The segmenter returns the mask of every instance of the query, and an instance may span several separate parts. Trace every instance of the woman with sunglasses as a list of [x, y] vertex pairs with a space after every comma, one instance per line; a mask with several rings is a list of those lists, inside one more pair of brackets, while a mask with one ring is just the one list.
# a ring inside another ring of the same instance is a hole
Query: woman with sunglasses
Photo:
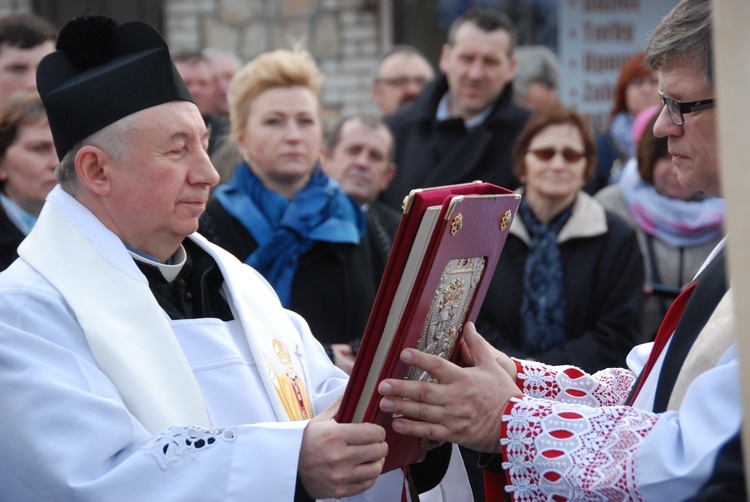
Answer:
[[514, 148], [513, 166], [515, 174], [522, 183], [523, 197], [477, 322], [477, 330], [499, 349], [513, 356], [555, 364], [572, 364], [591, 372], [608, 367], [625, 365], [625, 357], [640, 337], [640, 318], [644, 273], [643, 262], [634, 231], [620, 218], [608, 212], [581, 188], [594, 171], [596, 155], [595, 146], [585, 119], [572, 110], [557, 106], [536, 112], [521, 131]]

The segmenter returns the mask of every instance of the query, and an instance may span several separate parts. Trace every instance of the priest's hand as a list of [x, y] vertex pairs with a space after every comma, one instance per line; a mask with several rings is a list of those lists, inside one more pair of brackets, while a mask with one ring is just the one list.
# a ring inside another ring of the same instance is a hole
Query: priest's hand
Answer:
[[385, 441], [385, 430], [380, 426], [368, 423], [360, 424], [340, 424], [333, 419], [340, 404], [340, 398], [321, 413], [316, 416], [308, 423], [303, 435], [299, 459], [298, 474], [304, 488], [309, 496], [316, 499], [331, 498], [339, 498], [356, 495], [372, 487], [381, 473], [388, 447]]
[[[380, 383], [378, 389], [383, 398], [379, 404], [382, 411], [399, 414], [416, 419], [399, 418], [393, 421], [393, 429], [402, 434], [439, 442], [453, 442], [478, 451], [499, 452], [502, 415], [511, 397], [522, 394], [514, 382], [515, 364], [511, 359], [496, 350], [477, 333], [472, 323], [467, 323], [464, 329], [462, 352], [463, 361], [474, 366], [461, 367], [439, 357], [411, 349], [405, 349], [400, 357], [403, 362], [428, 372], [438, 383], [393, 379], [387, 379]], [[509, 375], [508, 370], [513, 370], [514, 378]]]

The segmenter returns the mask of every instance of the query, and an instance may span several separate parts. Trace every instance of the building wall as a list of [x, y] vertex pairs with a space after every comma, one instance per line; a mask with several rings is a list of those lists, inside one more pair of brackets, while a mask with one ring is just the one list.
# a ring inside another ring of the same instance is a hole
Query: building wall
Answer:
[[164, 0], [164, 33], [172, 50], [186, 50], [213, 47], [235, 51], [245, 62], [263, 52], [280, 48], [302, 47], [309, 50], [326, 76], [321, 99], [324, 110], [324, 122], [328, 127], [340, 117], [359, 112], [375, 112], [370, 93], [373, 67], [380, 52], [378, 3], [371, 0]]
[[[376, 112], [370, 93], [372, 70], [383, 45], [380, 35], [379, 0], [163, 0], [163, 32], [172, 51], [200, 49], [212, 47], [234, 51], [246, 62], [264, 51], [301, 46], [311, 52], [326, 77], [321, 98], [324, 111], [324, 123], [329, 128], [339, 117], [360, 112]], [[32, 12], [32, 0], [0, 0], [0, 16], [15, 12]]]
[[32, 0], [0, 0], [0, 16], [8, 15], [8, 14], [20, 12], [32, 12], [31, 4]]

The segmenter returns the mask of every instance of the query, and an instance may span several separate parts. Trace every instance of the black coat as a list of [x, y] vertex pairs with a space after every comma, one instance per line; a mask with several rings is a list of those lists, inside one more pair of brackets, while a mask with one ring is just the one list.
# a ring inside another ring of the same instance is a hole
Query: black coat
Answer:
[[[604, 211], [599, 204], [583, 193], [579, 193], [573, 216], [563, 227], [561, 233], [580, 227], [571, 237], [559, 243], [563, 270], [564, 294], [566, 303], [565, 328], [568, 341], [543, 353], [527, 353], [522, 350], [524, 336], [522, 328], [521, 310], [525, 263], [529, 253], [528, 243], [519, 236], [519, 230], [524, 228], [520, 217], [514, 221], [477, 321], [478, 331], [496, 347], [512, 356], [533, 359], [550, 364], [571, 364], [590, 372], [610, 367], [624, 367], [627, 354], [639, 342], [641, 326], [640, 318], [644, 277], [643, 261], [634, 231], [616, 215]], [[576, 212], [582, 212], [586, 208], [603, 214], [605, 225], [575, 218]]]
[[381, 196], [382, 201], [399, 210], [404, 197], [413, 189], [483, 180], [511, 189], [518, 187], [518, 182], [512, 172], [511, 162], [513, 145], [518, 134], [529, 116], [529, 111], [512, 102], [512, 85], [507, 85], [495, 102], [492, 111], [483, 123], [467, 131], [462, 119], [457, 118], [439, 121], [435, 118], [439, 102], [448, 89], [446, 77], [441, 75], [425, 90], [413, 106], [390, 117], [387, 121], [395, 139], [395, 159], [397, 170], [393, 180]]
[[17, 250], [18, 247], [25, 237], [24, 233], [10, 220], [1, 205], [0, 207], [0, 271], [4, 270], [18, 257]]
[[[385, 264], [384, 260], [368, 231], [358, 245], [321, 242], [316, 242], [310, 250], [300, 257], [297, 271], [293, 280], [290, 309], [301, 315], [308, 323], [313, 334], [325, 345], [333, 343], [349, 343], [361, 337], [364, 331]], [[212, 199], [201, 219], [200, 231], [207, 239], [224, 248], [243, 261], [259, 246], [245, 226], [228, 213], [217, 199]]]
[[[365, 213], [367, 228], [368, 238], [377, 252], [377, 269], [381, 274], [384, 269], [393, 244], [394, 238], [401, 220], [402, 212], [398, 211], [391, 207], [386, 205], [380, 201], [376, 201], [368, 205]], [[378, 284], [381, 279], [378, 277]]]

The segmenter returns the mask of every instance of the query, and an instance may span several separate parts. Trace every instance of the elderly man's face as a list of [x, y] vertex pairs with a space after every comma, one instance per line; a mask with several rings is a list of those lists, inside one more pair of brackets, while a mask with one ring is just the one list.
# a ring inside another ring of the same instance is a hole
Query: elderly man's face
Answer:
[[186, 85], [201, 113], [204, 116], [211, 114], [213, 111], [215, 87], [214, 77], [209, 66], [205, 61], [187, 62], [176, 62], [175, 66]]
[[131, 150], [120, 158], [111, 172], [111, 189], [104, 201], [113, 225], [117, 227], [115, 231], [126, 244], [162, 260], [169, 258], [184, 238], [197, 230], [199, 217], [204, 212], [209, 196], [209, 188], [219, 182], [219, 176], [210, 161], [206, 151], [208, 144], [208, 132], [198, 109], [192, 102], [174, 101], [136, 112], [137, 127], [123, 139], [129, 143]]
[[324, 167], [325, 172], [332, 178], [339, 182], [343, 190], [360, 204], [372, 203], [388, 185], [395, 174], [395, 166], [390, 159], [392, 144], [392, 137], [389, 130], [385, 127], [371, 128], [355, 118], [346, 122], [342, 128], [339, 141], [335, 148], [329, 154], [329, 158]]
[[[658, 137], [668, 137], [668, 149], [678, 170], [678, 181], [683, 187], [693, 190], [699, 190], [714, 196], [721, 196], [715, 108], [684, 114], [684, 124], [680, 126], [674, 124], [670, 118], [666, 108], [662, 108], [654, 127], [654, 134]], [[664, 68], [657, 72], [660, 89], [666, 97], [683, 102], [691, 102], [715, 97], [715, 90], [705, 82], [701, 72], [689, 65]]]
[[399, 52], [391, 55], [382, 62], [378, 72], [378, 79], [372, 88], [372, 94], [382, 116], [389, 116], [403, 107], [409, 106], [414, 103], [426, 86], [434, 78], [434, 72], [428, 61], [419, 55], [413, 53]]

